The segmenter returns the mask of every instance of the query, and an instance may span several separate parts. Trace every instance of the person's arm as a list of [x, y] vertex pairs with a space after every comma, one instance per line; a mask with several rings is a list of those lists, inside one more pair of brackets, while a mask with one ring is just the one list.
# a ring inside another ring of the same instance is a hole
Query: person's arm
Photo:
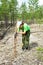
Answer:
[[24, 26], [24, 31], [20, 31], [19, 34], [26, 34], [26, 30]]
[[19, 32], [19, 34], [25, 34], [27, 32]]

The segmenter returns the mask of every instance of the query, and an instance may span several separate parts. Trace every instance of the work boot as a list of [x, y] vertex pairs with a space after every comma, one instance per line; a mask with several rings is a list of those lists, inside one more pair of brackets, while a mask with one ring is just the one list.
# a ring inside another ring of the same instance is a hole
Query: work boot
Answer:
[[26, 50], [30, 50], [30, 46], [28, 47], [27, 45]]
[[26, 50], [28, 50], [28, 47], [26, 47]]
[[23, 50], [26, 48], [23, 46], [22, 49]]

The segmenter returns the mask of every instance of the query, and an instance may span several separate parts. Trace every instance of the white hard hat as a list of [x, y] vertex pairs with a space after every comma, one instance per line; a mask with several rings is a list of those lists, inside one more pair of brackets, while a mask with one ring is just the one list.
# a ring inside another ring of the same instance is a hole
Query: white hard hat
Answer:
[[22, 23], [22, 21], [17, 21], [17, 27], [19, 27]]

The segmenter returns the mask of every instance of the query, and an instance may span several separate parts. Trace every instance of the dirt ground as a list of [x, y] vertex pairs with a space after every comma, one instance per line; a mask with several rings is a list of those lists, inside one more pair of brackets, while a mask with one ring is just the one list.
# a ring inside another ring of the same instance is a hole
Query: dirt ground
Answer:
[[[43, 62], [40, 61], [40, 62], [37, 60], [37, 50], [36, 49], [37, 47], [43, 47], [43, 32], [36, 32], [36, 33], [31, 33], [31, 35], [30, 35], [30, 48], [31, 48], [30, 50], [25, 50], [24, 51], [22, 50], [22, 35], [20, 35], [20, 34], [17, 36], [16, 42], [15, 42], [15, 39], [14, 39], [15, 30], [14, 30], [16, 28], [12, 27], [12, 28], [10, 28], [10, 30], [7, 33], [3, 40], [0, 40], [0, 65], [43, 65]], [[43, 24], [39, 25], [39, 24], [33, 24], [29, 26], [31, 27], [31, 32], [35, 32], [35, 31], [43, 31]], [[16, 47], [15, 47], [15, 43], [16, 43]], [[15, 48], [17, 48], [15, 49]], [[43, 55], [43, 54], [42, 54]], [[38, 64], [39, 63], [39, 64]]]

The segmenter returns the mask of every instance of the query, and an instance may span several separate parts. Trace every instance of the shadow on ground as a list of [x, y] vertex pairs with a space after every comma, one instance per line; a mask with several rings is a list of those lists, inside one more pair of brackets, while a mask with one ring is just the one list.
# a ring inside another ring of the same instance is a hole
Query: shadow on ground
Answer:
[[33, 48], [38, 47], [38, 43], [36, 42], [32, 42], [30, 45], [30, 50]]

